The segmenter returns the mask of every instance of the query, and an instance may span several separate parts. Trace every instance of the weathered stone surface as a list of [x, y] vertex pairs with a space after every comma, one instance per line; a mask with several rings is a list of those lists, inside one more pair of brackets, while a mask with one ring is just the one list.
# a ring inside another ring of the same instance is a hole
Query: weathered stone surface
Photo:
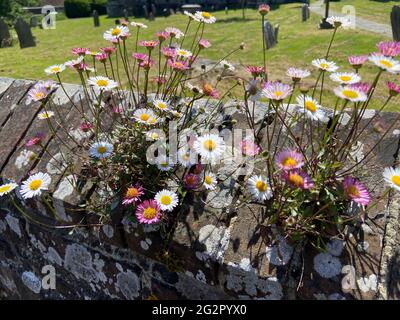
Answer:
[[[34, 104], [26, 107], [24, 95], [32, 83], [0, 79], [0, 114], [5, 116], [1, 130], [14, 130], [19, 139], [6, 134], [5, 145], [11, 157], [6, 157], [2, 178], [26, 173], [30, 170], [48, 171], [54, 179], [51, 189], [55, 206], [62, 223], [58, 223], [44, 204], [38, 201], [21, 202], [20, 211], [5, 201], [0, 203], [0, 296], [4, 298], [30, 299], [144, 299], [156, 297], [160, 299], [232, 299], [399, 299], [399, 212], [397, 195], [392, 194], [388, 202], [382, 201], [370, 213], [365, 222], [346, 232], [343, 239], [330, 239], [325, 253], [312, 248], [290, 243], [274, 229], [262, 225], [263, 212], [259, 207], [241, 204], [235, 190], [243, 177], [236, 175], [225, 181], [217, 190], [206, 195], [198, 194], [187, 200], [177, 213], [176, 224], [168, 236], [153, 226], [142, 227], [115, 211], [109, 224], [101, 225], [89, 214], [75, 210], [91, 187], [81, 180], [83, 193], [79, 195], [71, 184], [80, 172], [79, 159], [86, 156], [76, 148], [76, 154], [68, 154], [60, 142], [72, 134], [79, 141], [90, 138], [78, 134], [80, 119], [64, 93], [58, 89], [51, 99], [59, 109], [69, 130], [57, 129], [57, 136], [47, 141], [51, 155], [20, 170], [16, 165], [23, 139], [43, 127], [32, 120], [38, 111]], [[366, 152], [381, 138], [383, 143], [373, 151], [359, 171], [363, 181], [375, 196], [384, 189], [381, 176], [382, 168], [396, 164], [398, 153], [400, 121], [393, 123], [398, 114], [383, 113], [372, 119], [373, 111], [365, 113], [360, 126], [367, 126], [366, 134], [358, 138], [360, 143], [354, 151], [355, 160], [364, 158]], [[229, 125], [228, 118], [237, 119], [237, 127], [246, 128], [244, 114], [240, 112], [240, 102], [233, 102], [223, 107], [223, 113], [214, 124], [217, 129]], [[41, 269], [48, 265], [54, 266], [56, 273], [56, 289], [45, 289], [42, 282], [48, 274]], [[14, 129], [7, 123], [21, 117], [19, 108], [30, 108], [30, 115], [24, 115], [24, 124]], [[266, 109], [258, 106], [255, 110], [257, 123], [265, 121], [271, 125]], [[78, 86], [67, 86], [68, 95], [76, 101], [81, 93]], [[53, 157], [64, 163], [64, 156], [72, 167], [59, 167], [51, 161]], [[346, 117], [341, 120], [340, 138], [346, 138]], [[228, 176], [231, 166], [227, 165], [217, 169], [220, 176]], [[296, 111], [296, 107], [288, 106], [289, 118]], [[272, 141], [279, 145], [284, 142], [276, 136]], [[391, 125], [389, 135], [383, 137], [383, 131]], [[350, 208], [349, 213], [357, 212], [357, 208]], [[303, 143], [310, 143], [310, 137], [306, 137]], [[10, 146], [18, 146], [15, 153]], [[284, 126], [280, 131], [287, 134]]]

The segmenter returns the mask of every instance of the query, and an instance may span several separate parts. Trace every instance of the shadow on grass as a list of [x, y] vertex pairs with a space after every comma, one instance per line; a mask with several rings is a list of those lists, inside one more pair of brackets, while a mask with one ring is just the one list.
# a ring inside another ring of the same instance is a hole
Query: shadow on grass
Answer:
[[246, 22], [260, 20], [258, 19], [250, 18], [246, 18], [244, 19], [240, 17], [234, 17], [230, 18], [224, 19], [219, 19], [215, 22], [218, 23], [224, 23], [241, 22]]

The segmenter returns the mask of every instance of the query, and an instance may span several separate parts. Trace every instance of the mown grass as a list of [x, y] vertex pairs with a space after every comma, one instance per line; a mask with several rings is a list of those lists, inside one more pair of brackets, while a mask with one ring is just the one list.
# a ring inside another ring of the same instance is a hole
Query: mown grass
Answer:
[[[337, 12], [341, 12], [342, 7], [346, 5], [351, 5], [355, 7], [357, 16], [377, 22], [386, 24], [390, 24], [390, 13], [394, 5], [399, 5], [400, 3], [398, 0], [342, 0], [338, 2], [331, 2], [331, 8]], [[312, 2], [316, 2], [315, 0]]]
[[[47, 66], [65, 61], [71, 58], [70, 48], [81, 46], [89, 47], [94, 50], [108, 44], [102, 37], [102, 32], [114, 25], [114, 20], [101, 16], [101, 28], [94, 28], [92, 19], [88, 18], [59, 21], [55, 30], [42, 30], [38, 28], [33, 31], [37, 39], [37, 47], [20, 50], [17, 44], [10, 48], [0, 49], [0, 76], [30, 79], [47, 79], [43, 71]], [[312, 69], [310, 63], [315, 58], [324, 57], [332, 31], [318, 29], [319, 16], [312, 14], [310, 19], [306, 23], [301, 22], [300, 4], [288, 4], [270, 12], [268, 19], [271, 23], [280, 25], [279, 42], [277, 46], [267, 52], [268, 69], [272, 79], [288, 80], [285, 74], [287, 68], [291, 66], [302, 67]], [[261, 20], [259, 14], [254, 10], [247, 10], [245, 22], [241, 18], [241, 10], [231, 10], [227, 15], [223, 12], [215, 12], [218, 22], [212, 25], [207, 25], [204, 37], [212, 42], [212, 47], [203, 52], [202, 57], [216, 61], [245, 42], [245, 50], [239, 52], [229, 58], [230, 61], [240, 65], [254, 64], [262, 65], [262, 41]], [[340, 30], [332, 47], [331, 56], [343, 70], [351, 71], [346, 60], [348, 56], [353, 54], [367, 54], [376, 50], [375, 44], [384, 39], [379, 35], [357, 30]], [[151, 39], [155, 32], [174, 25], [184, 31], [188, 19], [182, 15], [175, 15], [167, 18], [161, 17], [152, 22], [141, 19], [134, 19], [147, 24], [150, 28], [143, 30], [141, 39]], [[372, 82], [376, 72], [376, 67], [368, 66], [362, 69], [363, 80]], [[386, 97], [386, 89], [383, 85], [377, 92], [378, 100], [372, 107], [379, 108], [380, 104]], [[62, 74], [64, 81], [75, 83], [79, 81], [75, 73], [68, 71]], [[133, 51], [133, 39], [128, 44], [128, 50]], [[327, 105], [331, 105], [333, 100], [332, 96], [328, 95]], [[327, 80], [327, 88], [331, 88], [334, 84]], [[394, 76], [385, 76], [383, 80], [394, 79]], [[188, 45], [191, 38], [184, 41]], [[392, 104], [389, 108], [398, 109]], [[314, 71], [313, 76], [318, 72]]]

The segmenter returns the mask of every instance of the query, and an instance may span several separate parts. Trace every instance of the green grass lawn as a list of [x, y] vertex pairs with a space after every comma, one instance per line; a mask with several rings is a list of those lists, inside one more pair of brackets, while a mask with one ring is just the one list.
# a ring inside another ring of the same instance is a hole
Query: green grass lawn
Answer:
[[[114, 19], [101, 18], [101, 28], [94, 28], [92, 18], [64, 20], [58, 22], [56, 30], [42, 30], [38, 28], [32, 30], [37, 39], [37, 46], [33, 48], [20, 49], [17, 44], [10, 48], [0, 49], [0, 76], [29, 79], [47, 79], [43, 71], [47, 66], [64, 62], [72, 57], [70, 50], [74, 47], [89, 47], [93, 50], [108, 44], [102, 37], [102, 33], [114, 25]], [[301, 23], [300, 3], [280, 6], [278, 10], [274, 10], [268, 15], [268, 19], [274, 24], [280, 24], [279, 43], [275, 48], [267, 51], [268, 68], [272, 79], [288, 80], [285, 74], [287, 68], [291, 66], [311, 68], [310, 64], [314, 58], [323, 57], [326, 51], [332, 30], [318, 30], [319, 16], [312, 14], [309, 21]], [[227, 15], [223, 12], [215, 12], [218, 22], [211, 25], [207, 25], [204, 37], [212, 42], [212, 47], [204, 51], [203, 57], [208, 59], [217, 60], [244, 42], [246, 46], [244, 51], [240, 51], [228, 59], [232, 62], [239, 64], [262, 64], [262, 47], [261, 20], [259, 14], [254, 10], [247, 10], [245, 21], [241, 20], [241, 10], [231, 10]], [[340, 30], [332, 49], [332, 58], [345, 70], [350, 71], [347, 61], [348, 54], [367, 54], [375, 50], [375, 44], [384, 39], [379, 35], [357, 30]], [[136, 20], [148, 24], [149, 28], [144, 30], [141, 39], [151, 39], [155, 32], [174, 25], [184, 31], [187, 20], [186, 16], [178, 14], [167, 18], [161, 17], [152, 22], [141, 19]], [[362, 69], [363, 80], [372, 81], [376, 71], [375, 67], [369, 66]], [[62, 73], [64, 82], [79, 82], [76, 74], [70, 71]], [[386, 96], [386, 89], [382, 88], [377, 94], [382, 95], [382, 101]], [[133, 50], [133, 39], [129, 44], [129, 50]]]
[[[398, 0], [389, 0], [385, 1], [373, 0], [342, 0], [338, 2], [331, 2], [331, 8], [337, 12], [341, 12], [342, 7], [345, 5], [351, 5], [355, 7], [356, 11], [356, 16], [359, 16], [363, 18], [369, 19], [373, 21], [381, 23], [390, 24], [390, 13], [394, 5], [399, 5], [400, 3]], [[316, 0], [312, 1], [316, 3]]]

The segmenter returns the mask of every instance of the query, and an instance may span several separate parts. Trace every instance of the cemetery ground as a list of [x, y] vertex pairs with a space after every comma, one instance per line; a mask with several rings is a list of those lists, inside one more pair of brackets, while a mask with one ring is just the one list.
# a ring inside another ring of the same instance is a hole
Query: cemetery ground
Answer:
[[[100, 27], [94, 27], [92, 18], [73, 19], [58, 21], [55, 30], [43, 30], [39, 28], [33, 28], [32, 32], [36, 38], [37, 46], [32, 48], [20, 49], [16, 42], [13, 47], [0, 49], [0, 76], [24, 79], [47, 79], [44, 69], [53, 64], [62, 63], [71, 58], [71, 47], [88, 47], [94, 50], [106, 45], [106, 41], [99, 40], [103, 32], [114, 25], [115, 19], [107, 18], [103, 15], [100, 19]], [[271, 80], [285, 80], [287, 68], [294, 66], [308, 69], [316, 72], [311, 65], [311, 60], [325, 55], [331, 31], [317, 29], [321, 17], [312, 13], [310, 19], [306, 22], [301, 22], [301, 3], [295, 3], [280, 6], [268, 14], [267, 19], [273, 25], [280, 24], [278, 43], [274, 48], [267, 51], [267, 65], [273, 75]], [[262, 64], [262, 36], [260, 15], [256, 10], [246, 9], [246, 19], [242, 21], [242, 10], [229, 10], [228, 15], [224, 11], [214, 12], [218, 22], [208, 28], [207, 39], [211, 41], [212, 45], [204, 56], [213, 61], [217, 61], [224, 55], [239, 47], [241, 43], [245, 43], [245, 50], [239, 50], [227, 59], [237, 67], [239, 76], [248, 77], [243, 67], [250, 64], [258, 65]], [[332, 48], [336, 63], [340, 66], [342, 71], [352, 71], [346, 59], [350, 55], [367, 54], [376, 50], [375, 44], [385, 39], [380, 35], [360, 30], [344, 30], [337, 35], [335, 43]], [[176, 26], [184, 31], [188, 18], [180, 13], [169, 17], [158, 17], [153, 21], [131, 17], [130, 21], [142, 22], [148, 25], [148, 29], [141, 29], [141, 39], [153, 39], [155, 33], [169, 26]], [[373, 65], [366, 65], [361, 71], [363, 81], [372, 82], [374, 75], [374, 69]], [[330, 92], [334, 84], [327, 80], [326, 92], [327, 101], [323, 101], [323, 105], [329, 107], [334, 104], [335, 98]], [[380, 86], [376, 96], [382, 96], [382, 101], [371, 105], [372, 108], [379, 109], [384, 102], [386, 86]], [[71, 70], [62, 74], [63, 81], [72, 83], [78, 81], [75, 75]], [[394, 99], [385, 110], [399, 110]], [[134, 44], [132, 39], [128, 44], [128, 51], [133, 52]], [[384, 80], [394, 80], [394, 76], [385, 74]], [[366, 1], [372, 10], [375, 6], [374, 1]], [[212, 72], [206, 77], [206, 81], [212, 81]], [[98, 73], [103, 74], [102, 66], [98, 66]], [[312, 86], [313, 82], [304, 81], [306, 85]], [[389, 11], [390, 5], [382, 4]], [[385, 14], [389, 24], [389, 14]], [[192, 43], [188, 37], [187, 45]], [[221, 82], [219, 86], [224, 86], [225, 82]]]

